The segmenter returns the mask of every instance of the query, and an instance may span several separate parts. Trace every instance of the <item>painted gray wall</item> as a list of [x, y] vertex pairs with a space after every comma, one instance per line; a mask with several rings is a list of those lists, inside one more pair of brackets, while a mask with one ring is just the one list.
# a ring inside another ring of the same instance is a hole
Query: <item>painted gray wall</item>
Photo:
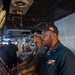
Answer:
[[75, 13], [74, 13], [70, 15], [57, 21], [56, 20], [54, 24], [57, 26], [57, 27], [59, 31], [59, 38], [62, 43], [74, 52], [75, 55]]

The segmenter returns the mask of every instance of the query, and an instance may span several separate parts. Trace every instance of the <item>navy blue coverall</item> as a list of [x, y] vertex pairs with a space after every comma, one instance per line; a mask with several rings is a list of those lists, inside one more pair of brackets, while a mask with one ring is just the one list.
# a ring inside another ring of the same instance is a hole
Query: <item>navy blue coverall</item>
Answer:
[[17, 65], [17, 57], [16, 53], [18, 50], [17, 46], [14, 44], [9, 44], [8, 46], [10, 50], [10, 53], [12, 61], [12, 66], [11, 69], [12, 67]]
[[41, 60], [41, 64], [40, 75], [74, 75], [74, 54], [66, 47], [59, 42], [61, 41], [58, 41], [52, 50], [49, 51], [49, 48], [45, 51]]
[[12, 67], [12, 60], [9, 47], [7, 46], [9, 45], [4, 45], [0, 47], [0, 56], [3, 60], [5, 63], [9, 68]]

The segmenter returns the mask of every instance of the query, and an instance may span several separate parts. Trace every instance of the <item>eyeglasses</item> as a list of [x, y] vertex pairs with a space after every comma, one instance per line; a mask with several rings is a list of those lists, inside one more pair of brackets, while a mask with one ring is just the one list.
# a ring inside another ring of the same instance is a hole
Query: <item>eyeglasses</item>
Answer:
[[41, 38], [45, 38], [45, 37], [54, 33], [54, 32], [51, 31], [47, 34], [43, 34], [42, 33]]

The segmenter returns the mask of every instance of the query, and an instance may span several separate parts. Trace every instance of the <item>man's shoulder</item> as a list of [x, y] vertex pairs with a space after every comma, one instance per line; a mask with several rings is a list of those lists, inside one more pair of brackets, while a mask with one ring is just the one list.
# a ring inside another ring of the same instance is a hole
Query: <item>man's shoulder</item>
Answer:
[[62, 52], [66, 53], [67, 54], [68, 53], [73, 54], [73, 53], [68, 47], [64, 46], [61, 47]]
[[39, 47], [42, 49], [46, 49], [46, 46], [42, 45]]
[[58, 51], [56, 52], [59, 53], [60, 56], [65, 57], [72, 57], [70, 56], [74, 57], [74, 53], [68, 48], [66, 46], [62, 45], [63, 46], [59, 47]]
[[38, 50], [39, 51], [42, 53], [44, 53], [44, 52], [46, 49], [47, 48], [43, 45], [42, 44]]

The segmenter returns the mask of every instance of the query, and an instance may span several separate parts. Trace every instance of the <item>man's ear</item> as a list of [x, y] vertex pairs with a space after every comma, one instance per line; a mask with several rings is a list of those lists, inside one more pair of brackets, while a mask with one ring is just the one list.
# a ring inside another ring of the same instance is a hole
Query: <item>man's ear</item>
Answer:
[[56, 33], [53, 32], [52, 36], [53, 40], [56, 36]]

